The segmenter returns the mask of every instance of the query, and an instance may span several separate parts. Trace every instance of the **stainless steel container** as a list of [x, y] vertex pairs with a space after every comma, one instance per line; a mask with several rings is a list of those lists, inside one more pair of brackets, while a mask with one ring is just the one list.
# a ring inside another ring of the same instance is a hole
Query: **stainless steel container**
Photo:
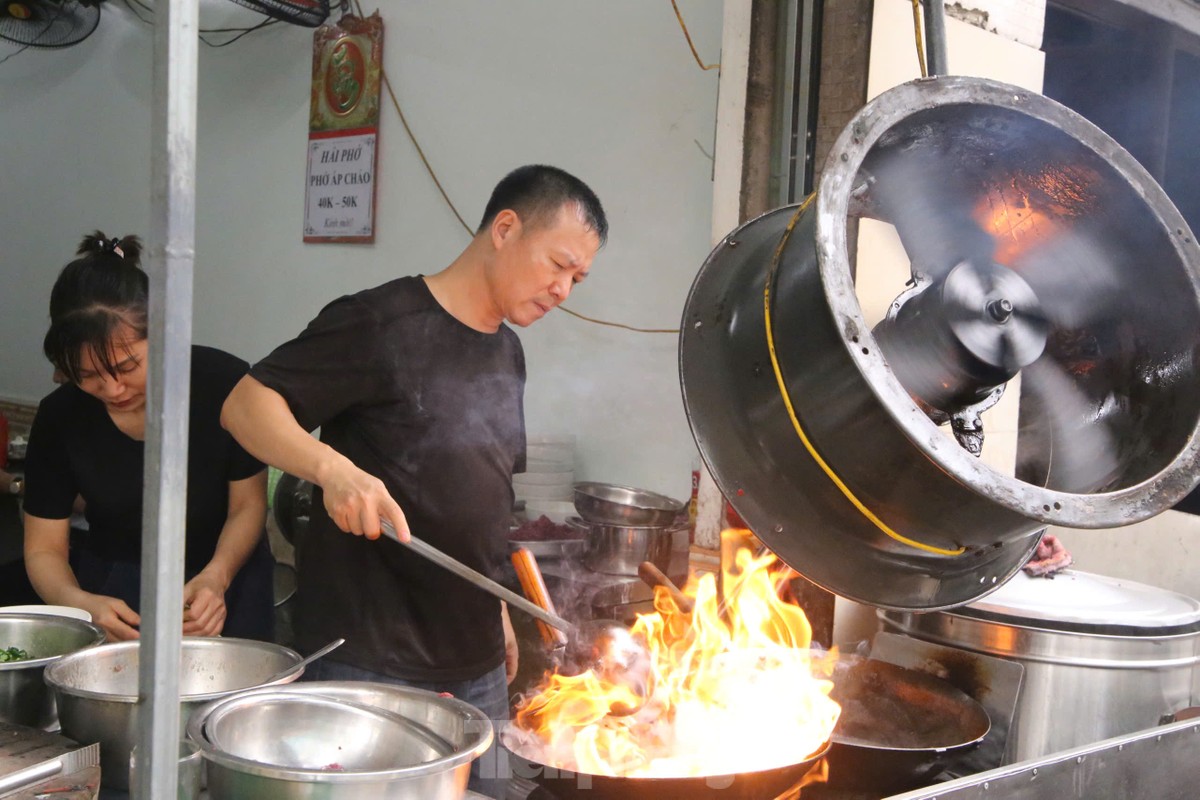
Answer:
[[1017, 661], [1026, 669], [1009, 735], [1006, 763], [1025, 760], [1156, 726], [1163, 716], [1196, 703], [1195, 676], [1200, 657], [1200, 603], [1191, 598], [1140, 584], [1070, 570], [1050, 580], [1029, 578], [1022, 573], [991, 596], [956, 611], [924, 614], [890, 611], [880, 612], [885, 628], [930, 642]]
[[683, 502], [654, 492], [620, 485], [594, 482], [581, 482], [574, 485], [574, 504], [581, 518], [587, 523], [626, 526], [665, 527], [671, 525], [685, 506]]
[[[465, 797], [471, 762], [492, 745], [493, 725], [481, 711], [459, 700], [408, 687], [368, 682], [311, 682], [278, 689], [257, 690], [210, 703], [193, 715], [187, 729], [190, 738], [199, 744], [207, 762], [208, 792], [212, 800], [458, 800]], [[428, 737], [399, 736], [395, 728], [361, 713], [364, 706], [385, 710], [428, 732]], [[280, 702], [285, 695], [302, 695], [309, 699], [313, 714], [291, 714], [302, 706]], [[231, 729], [220, 737], [209, 737], [208, 725], [211, 720]], [[422, 745], [422, 740], [449, 743], [454, 749], [448, 753]]]
[[0, 617], [0, 649], [15, 647], [26, 651], [31, 656], [28, 660], [0, 663], [0, 721], [37, 728], [46, 728], [54, 724], [56, 718], [54, 697], [43, 678], [46, 667], [67, 654], [102, 643], [106, 639], [103, 630], [93, 624], [72, 618], [34, 613], [2, 613]]
[[[101, 768], [105, 788], [127, 789], [130, 752], [136, 743], [139, 645], [134, 641], [97, 646], [64, 657], [47, 667], [45, 678], [56, 698], [63, 735], [81, 742], [99, 742], [101, 746]], [[184, 638], [182, 645], [180, 676], [181, 712], [181, 738], [190, 715], [200, 706], [243, 690], [258, 687], [278, 672], [299, 662], [302, 658], [293, 650], [274, 644], [235, 638]], [[275, 683], [288, 683], [299, 677], [302, 671]]]
[[612, 575], [637, 576], [638, 564], [649, 560], [665, 572], [669, 569], [674, 531], [664, 527], [643, 527], [591, 524], [587, 535], [584, 564], [589, 570]]

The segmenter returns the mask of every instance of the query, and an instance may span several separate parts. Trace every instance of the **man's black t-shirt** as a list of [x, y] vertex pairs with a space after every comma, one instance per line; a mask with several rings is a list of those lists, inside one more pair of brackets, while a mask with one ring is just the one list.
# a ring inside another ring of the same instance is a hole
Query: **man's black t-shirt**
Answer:
[[[253, 377], [283, 395], [297, 420], [309, 431], [321, 427], [321, 440], [382, 481], [403, 510], [414, 535], [493, 578], [499, 576], [507, 555], [506, 532], [513, 499], [511, 475], [524, 460], [523, 394], [526, 366], [518, 337], [504, 325], [494, 334], [479, 333], [455, 319], [438, 304], [421, 277], [406, 277], [336, 301], [325, 307], [298, 338], [281, 346], [250, 370]], [[347, 640], [335, 655], [337, 660], [404, 680], [472, 680], [503, 663], [504, 645], [497, 599], [386, 538], [371, 541], [341, 532], [327, 517], [319, 490], [315, 495], [309, 528], [298, 549], [297, 636], [300, 649], [311, 650], [338, 636]]]
[[[101, 402], [72, 384], [65, 384], [40, 402], [30, 433], [27, 451], [25, 512], [48, 520], [69, 518], [76, 495], [84, 497], [89, 530], [83, 545], [104, 560], [140, 563], [144, 452], [144, 442], [131, 438], [116, 427]], [[191, 576], [210, 562], [228, 513], [228, 482], [248, 478], [262, 471], [265, 466], [246, 453], [220, 425], [219, 417], [224, 400], [249, 367], [246, 361], [209, 347], [192, 347], [186, 521], [186, 571]]]

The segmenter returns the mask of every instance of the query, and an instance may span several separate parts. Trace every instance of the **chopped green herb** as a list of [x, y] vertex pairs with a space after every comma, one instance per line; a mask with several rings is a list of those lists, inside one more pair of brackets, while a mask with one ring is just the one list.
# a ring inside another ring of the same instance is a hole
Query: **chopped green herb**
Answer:
[[0, 663], [26, 660], [30, 658], [29, 654], [25, 650], [15, 647], [0, 650]]

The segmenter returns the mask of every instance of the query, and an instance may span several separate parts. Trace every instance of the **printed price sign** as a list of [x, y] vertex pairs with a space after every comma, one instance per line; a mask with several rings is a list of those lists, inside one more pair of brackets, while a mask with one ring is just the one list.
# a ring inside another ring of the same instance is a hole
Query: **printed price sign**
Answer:
[[304, 242], [374, 242], [375, 195], [383, 24], [377, 11], [366, 19], [348, 15], [335, 24], [324, 24], [314, 31], [313, 58], [304, 229]]
[[372, 132], [348, 136], [310, 137], [306, 194], [305, 238], [323, 240], [333, 237], [373, 238], [374, 179], [376, 134]]

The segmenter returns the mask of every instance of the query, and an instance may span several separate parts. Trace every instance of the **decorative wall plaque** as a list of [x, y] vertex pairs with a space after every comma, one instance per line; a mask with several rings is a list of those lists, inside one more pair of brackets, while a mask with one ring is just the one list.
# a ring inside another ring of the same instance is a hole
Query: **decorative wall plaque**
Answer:
[[377, 151], [384, 23], [377, 11], [366, 19], [347, 15], [336, 24], [324, 24], [314, 31], [313, 60], [304, 228], [304, 242], [346, 242], [369, 243], [374, 241]]

